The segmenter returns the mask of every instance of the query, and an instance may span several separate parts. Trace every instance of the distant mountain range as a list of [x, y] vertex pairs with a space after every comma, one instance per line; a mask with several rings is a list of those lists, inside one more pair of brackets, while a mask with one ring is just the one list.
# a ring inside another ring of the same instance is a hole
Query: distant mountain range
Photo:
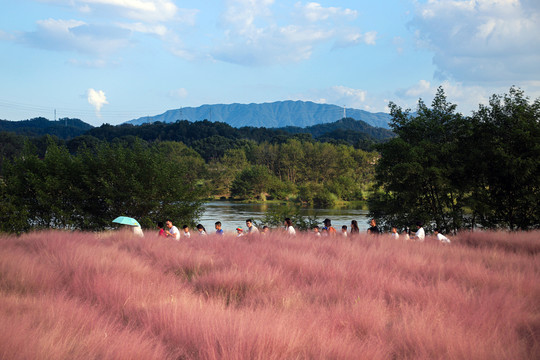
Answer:
[[229, 104], [203, 105], [199, 107], [188, 107], [167, 111], [159, 115], [143, 117], [129, 121], [126, 123], [137, 125], [156, 122], [171, 123], [181, 120], [198, 121], [205, 119], [214, 122], [223, 122], [237, 128], [247, 126], [255, 127], [280, 128], [291, 126], [303, 128], [319, 124], [331, 123], [346, 117], [363, 121], [372, 126], [389, 129], [390, 115], [385, 113], [372, 113], [367, 111], [349, 108], [345, 109], [336, 105], [320, 104], [308, 101], [280, 101], [271, 103], [253, 104]]

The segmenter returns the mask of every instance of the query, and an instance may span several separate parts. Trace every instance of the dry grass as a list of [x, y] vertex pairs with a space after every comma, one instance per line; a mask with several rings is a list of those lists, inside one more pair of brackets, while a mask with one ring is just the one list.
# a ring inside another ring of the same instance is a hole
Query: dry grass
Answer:
[[94, 234], [51, 231], [27, 234], [21, 237], [6, 236], [0, 237], [0, 359], [7, 359], [341, 359], [430, 359], [439, 358], [470, 359], [540, 359], [540, 233], [464, 233], [454, 238], [449, 247], [430, 240], [422, 244], [393, 241], [386, 237], [361, 236], [354, 239], [270, 236], [257, 239], [226, 237], [197, 237], [179, 242], [159, 239], [151, 234], [141, 239], [124, 232], [103, 236]]

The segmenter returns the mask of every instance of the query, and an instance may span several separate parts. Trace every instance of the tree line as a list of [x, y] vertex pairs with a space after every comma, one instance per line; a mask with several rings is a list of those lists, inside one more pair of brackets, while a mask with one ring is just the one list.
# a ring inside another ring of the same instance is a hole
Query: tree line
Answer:
[[531, 102], [521, 89], [512, 87], [507, 95], [492, 95], [488, 105], [482, 105], [468, 117], [456, 112], [456, 105], [448, 102], [443, 89], [439, 88], [430, 108], [420, 99], [415, 113], [391, 103], [392, 128], [398, 137], [377, 146], [380, 156], [375, 171], [379, 192], [370, 198], [369, 206], [371, 214], [387, 225], [406, 226], [420, 220], [433, 227], [454, 231], [473, 228], [538, 229], [540, 225], [540, 99]]
[[143, 226], [152, 227], [156, 221], [171, 218], [177, 222], [193, 224], [203, 209], [203, 202], [210, 197], [223, 197], [246, 200], [290, 200], [312, 205], [331, 206], [338, 200], [366, 199], [365, 193], [373, 179], [373, 167], [377, 154], [356, 149], [352, 146], [293, 139], [280, 143], [244, 141], [224, 151], [223, 156], [206, 161], [195, 149], [180, 142], [166, 141], [146, 141], [136, 137], [129, 136], [106, 141], [95, 138], [91, 141], [81, 141], [79, 137], [65, 143], [54, 137], [47, 137], [41, 149], [27, 139], [19, 154], [3, 162], [0, 190], [0, 231], [21, 232], [29, 229], [54, 228], [93, 230], [107, 228], [116, 216], [125, 215], [137, 218]]

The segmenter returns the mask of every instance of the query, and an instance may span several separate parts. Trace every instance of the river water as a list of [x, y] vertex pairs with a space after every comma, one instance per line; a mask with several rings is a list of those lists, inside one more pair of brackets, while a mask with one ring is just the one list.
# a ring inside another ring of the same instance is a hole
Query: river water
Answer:
[[[246, 228], [245, 221], [250, 218], [254, 220], [257, 224], [262, 225], [261, 220], [265, 217], [265, 213], [275, 208], [283, 207], [283, 205], [272, 203], [257, 203], [253, 204], [232, 202], [228, 201], [217, 201], [205, 203], [205, 212], [204, 212], [199, 221], [206, 229], [209, 234], [214, 233], [214, 225], [216, 221], [221, 221], [224, 231], [228, 233], [234, 232], [237, 227]], [[364, 209], [344, 208], [321, 209], [309, 208], [300, 208], [300, 214], [303, 216], [314, 216], [321, 227], [323, 219], [328, 218], [332, 220], [332, 225], [339, 231], [342, 225], [346, 225], [350, 227], [351, 220], [357, 220], [360, 231], [365, 231], [369, 226], [368, 210]]]

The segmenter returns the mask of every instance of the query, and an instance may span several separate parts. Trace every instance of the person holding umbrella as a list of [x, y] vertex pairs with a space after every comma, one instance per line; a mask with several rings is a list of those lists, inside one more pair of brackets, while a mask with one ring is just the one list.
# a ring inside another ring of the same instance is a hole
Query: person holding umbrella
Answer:
[[130, 217], [122, 216], [120, 216], [116, 218], [111, 222], [115, 223], [128, 226], [132, 228], [134, 234], [143, 238], [144, 234], [140, 225], [137, 220], [134, 219]]

